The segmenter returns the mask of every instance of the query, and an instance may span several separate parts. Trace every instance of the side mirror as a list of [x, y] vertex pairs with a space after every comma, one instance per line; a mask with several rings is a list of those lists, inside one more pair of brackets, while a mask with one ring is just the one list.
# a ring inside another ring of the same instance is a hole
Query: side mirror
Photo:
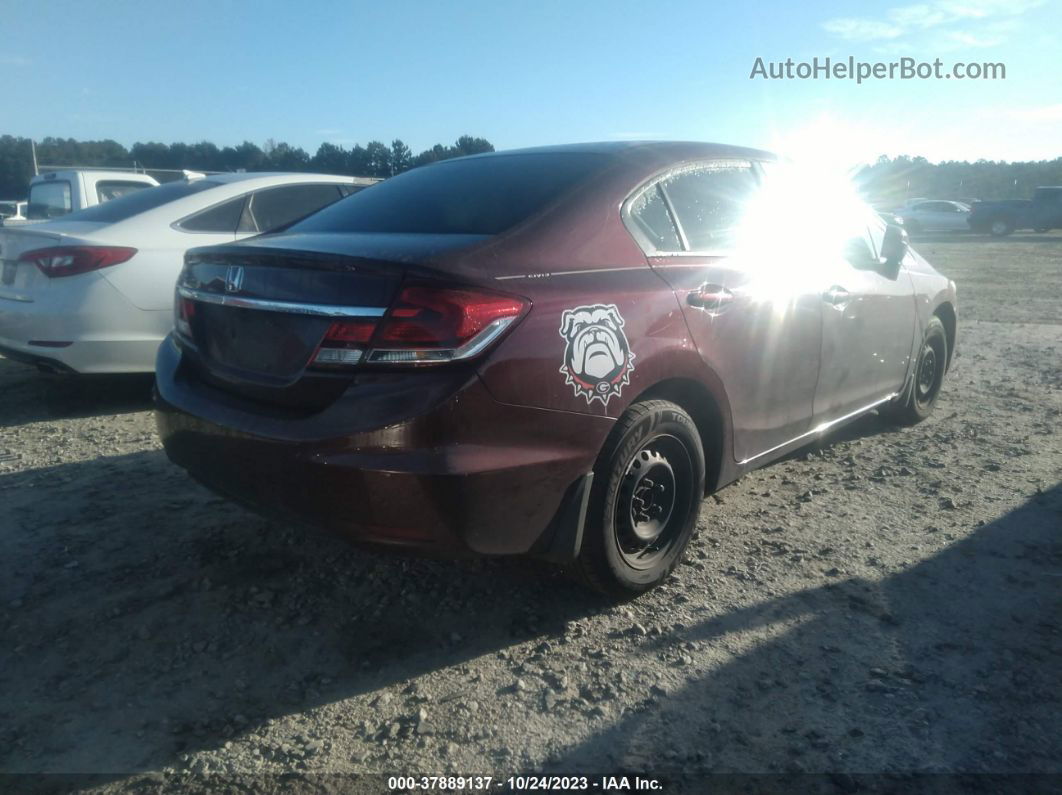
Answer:
[[888, 224], [884, 234], [881, 249], [882, 264], [891, 269], [898, 270], [904, 259], [909, 249], [909, 237], [907, 232], [903, 227], [898, 225]]

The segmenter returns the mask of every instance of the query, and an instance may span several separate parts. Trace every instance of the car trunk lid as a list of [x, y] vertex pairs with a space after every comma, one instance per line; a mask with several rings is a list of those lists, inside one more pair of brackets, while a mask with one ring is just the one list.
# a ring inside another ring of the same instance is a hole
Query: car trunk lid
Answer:
[[190, 302], [188, 326], [181, 340], [188, 351], [189, 365], [202, 380], [220, 389], [263, 402], [313, 409], [322, 408], [336, 398], [351, 382], [350, 370], [338, 372], [314, 366], [311, 362], [333, 322], [363, 319], [369, 324], [383, 316], [408, 272], [430, 272], [424, 262], [477, 241], [410, 239], [440, 236], [283, 235], [249, 241], [245, 244], [195, 250], [189, 254], [177, 288], [178, 316], [183, 312], [181, 301]]
[[50, 223], [26, 227], [0, 227], [0, 298], [5, 299], [32, 302], [40, 291], [47, 289], [51, 281], [33, 263], [19, 262], [19, 258], [27, 252], [39, 249], [67, 245], [92, 244], [86, 237], [102, 225], [95, 223], [68, 223]]

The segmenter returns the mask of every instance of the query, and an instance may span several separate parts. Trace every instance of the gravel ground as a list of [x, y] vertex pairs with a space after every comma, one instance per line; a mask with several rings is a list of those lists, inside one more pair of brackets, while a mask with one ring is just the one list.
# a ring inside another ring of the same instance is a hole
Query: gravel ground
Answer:
[[0, 634], [0, 771], [75, 773], [68, 786], [181, 790], [241, 774], [288, 772], [283, 789], [321, 787], [320, 773], [610, 773], [645, 770], [666, 778], [711, 773], [828, 773], [839, 774], [935, 772], [1062, 774], [1062, 484], [1062, 303], [1062, 234], [1007, 238], [928, 237], [916, 246], [960, 285], [960, 354], [931, 421], [898, 431], [869, 416], [819, 444], [755, 473], [706, 501], [686, 563], [665, 586], [633, 603], [616, 608], [538, 566], [506, 560], [456, 563], [404, 559], [354, 549], [335, 539], [263, 520], [211, 495], [167, 462], [156, 439], [144, 379], [62, 381], [0, 359]]

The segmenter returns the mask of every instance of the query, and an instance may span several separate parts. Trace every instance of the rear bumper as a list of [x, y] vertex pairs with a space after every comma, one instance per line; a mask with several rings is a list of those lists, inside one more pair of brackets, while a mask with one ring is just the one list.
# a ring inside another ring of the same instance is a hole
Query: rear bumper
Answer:
[[[298, 520], [334, 531], [358, 542], [403, 546], [445, 556], [523, 554], [541, 549], [547, 527], [552, 533], [557, 515], [569, 515], [565, 501], [584, 496], [574, 485], [584, 481], [613, 422], [608, 418], [505, 405], [494, 400], [472, 372], [444, 396], [424, 385], [437, 374], [424, 372], [385, 376], [381, 381], [368, 374], [327, 409], [308, 416], [271, 410], [214, 390], [185, 371], [178, 348], [167, 340], [160, 348], [156, 369], [156, 422], [168, 457], [204, 484], [268, 516]], [[412, 389], [433, 397], [411, 412], [408, 397]], [[394, 416], [395, 406], [402, 406], [402, 416]]]
[[133, 306], [108, 282], [94, 273], [55, 281], [29, 297], [9, 288], [0, 289], [0, 346], [10, 357], [35, 363], [42, 362], [53, 368], [83, 373], [151, 372], [158, 346], [172, 325], [172, 311], [145, 311]]

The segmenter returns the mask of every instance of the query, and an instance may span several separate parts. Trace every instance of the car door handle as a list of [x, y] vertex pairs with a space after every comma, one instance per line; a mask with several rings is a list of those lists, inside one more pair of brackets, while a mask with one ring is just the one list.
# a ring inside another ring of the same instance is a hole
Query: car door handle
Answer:
[[687, 303], [693, 307], [716, 313], [721, 312], [730, 306], [734, 298], [734, 294], [722, 285], [711, 283], [706, 283], [687, 293]]
[[822, 294], [823, 300], [834, 306], [838, 306], [848, 302], [851, 298], [851, 294], [841, 286], [835, 285], [832, 286]]

